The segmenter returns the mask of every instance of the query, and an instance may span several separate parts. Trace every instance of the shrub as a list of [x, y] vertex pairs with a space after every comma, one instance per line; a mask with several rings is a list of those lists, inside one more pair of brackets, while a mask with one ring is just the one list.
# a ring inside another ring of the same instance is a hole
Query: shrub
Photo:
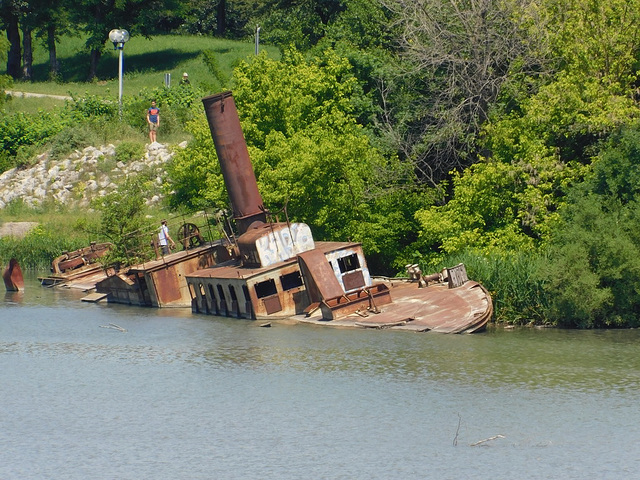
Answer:
[[88, 125], [72, 125], [65, 128], [53, 137], [49, 142], [50, 148], [50, 154], [52, 158], [59, 159], [65, 155], [77, 149], [81, 149], [99, 142], [98, 136], [94, 130]]
[[[36, 146], [42, 146], [52, 137], [61, 131], [65, 126], [69, 124], [69, 120], [65, 115], [52, 112], [41, 112], [36, 115], [20, 113], [5, 116], [0, 119], [0, 149], [3, 153], [4, 158], [11, 160], [0, 163], [16, 166], [15, 159], [19, 151], [23, 147]], [[21, 156], [23, 163], [29, 163], [24, 161], [24, 154]]]
[[119, 192], [113, 192], [93, 200], [93, 207], [100, 212], [100, 218], [99, 233], [113, 243], [114, 247], [109, 254], [105, 262], [109, 263], [127, 265], [134, 264], [150, 258], [150, 251], [149, 240], [144, 233], [151, 231], [144, 213], [145, 209], [144, 196], [149, 187], [143, 183], [140, 178], [130, 178], [122, 185]]
[[555, 230], [550, 246], [548, 259], [540, 276], [547, 282], [545, 288], [552, 299], [546, 314], [561, 325], [581, 328], [616, 327], [640, 327], [640, 234], [640, 209], [638, 180], [640, 176], [640, 128], [634, 127], [613, 136], [593, 163], [593, 171], [582, 184], [575, 186], [570, 196], [570, 202], [562, 211], [561, 221]]
[[95, 96], [87, 95], [83, 97], [73, 97], [70, 107], [75, 117], [79, 119], [85, 119], [99, 117], [118, 118], [118, 113], [119, 107], [118, 103]]
[[115, 158], [117, 162], [121, 162], [126, 163], [132, 160], [138, 160], [143, 157], [145, 152], [145, 148], [143, 144], [134, 142], [122, 142], [116, 146], [115, 151]]

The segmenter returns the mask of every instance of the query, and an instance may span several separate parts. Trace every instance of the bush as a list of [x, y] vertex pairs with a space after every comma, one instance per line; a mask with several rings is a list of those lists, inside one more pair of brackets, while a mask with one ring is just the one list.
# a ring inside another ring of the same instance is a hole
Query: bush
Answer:
[[51, 158], [58, 159], [77, 149], [82, 149], [100, 142], [97, 134], [90, 126], [86, 125], [72, 125], [65, 128], [53, 137], [49, 142]]
[[146, 233], [152, 230], [144, 215], [145, 209], [144, 196], [149, 186], [144, 183], [141, 178], [128, 178], [118, 192], [113, 192], [93, 200], [92, 206], [100, 212], [99, 234], [113, 243], [114, 247], [107, 256], [105, 262], [114, 264], [131, 265], [151, 258], [149, 239]]
[[73, 97], [71, 104], [71, 110], [76, 118], [81, 119], [85, 119], [99, 117], [118, 118], [119, 108], [119, 104], [112, 101], [95, 96], [86, 95], [85, 97]]
[[586, 328], [613, 327], [640, 327], [640, 240], [640, 209], [638, 180], [640, 176], [640, 128], [636, 127], [614, 136], [604, 147], [593, 163], [593, 173], [573, 189], [569, 203], [562, 213], [562, 220], [555, 230], [550, 246], [548, 259], [540, 275], [546, 282], [546, 289], [551, 299], [546, 315], [563, 326]]
[[[41, 112], [36, 115], [31, 115], [20, 113], [5, 116], [0, 119], [0, 149], [3, 153], [3, 157], [9, 161], [2, 161], [0, 164], [7, 165], [16, 166], [15, 160], [21, 148], [33, 146], [42, 146], [52, 137], [58, 133], [69, 124], [69, 119], [64, 115], [58, 113], [46, 112]], [[22, 156], [22, 163], [29, 163], [24, 161], [24, 153]]]
[[144, 157], [145, 149], [144, 145], [140, 143], [126, 141], [121, 143], [116, 146], [115, 151], [115, 158], [117, 162], [127, 163], [131, 160], [138, 160]]

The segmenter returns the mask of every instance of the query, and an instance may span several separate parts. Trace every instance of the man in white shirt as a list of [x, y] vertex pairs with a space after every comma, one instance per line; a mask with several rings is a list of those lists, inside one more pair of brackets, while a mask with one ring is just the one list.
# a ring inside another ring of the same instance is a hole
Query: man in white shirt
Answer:
[[175, 248], [175, 243], [170, 236], [169, 231], [167, 224], [167, 222], [164, 218], [161, 222], [160, 230], [158, 236], [158, 242], [160, 246], [163, 255], [168, 255], [170, 251], [169, 246], [170, 244], [171, 249]]

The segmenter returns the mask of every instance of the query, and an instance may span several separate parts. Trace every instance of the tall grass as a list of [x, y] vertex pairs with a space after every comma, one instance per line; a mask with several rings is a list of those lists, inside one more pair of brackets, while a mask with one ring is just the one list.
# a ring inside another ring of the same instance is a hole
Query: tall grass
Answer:
[[499, 322], [517, 324], [539, 324], [545, 322], [545, 310], [548, 303], [547, 295], [544, 290], [542, 281], [537, 274], [542, 260], [537, 254], [519, 252], [495, 254], [488, 256], [472, 250], [468, 250], [464, 253], [448, 257], [440, 264], [432, 266], [425, 271], [435, 271], [461, 263], [465, 264], [469, 278], [479, 282], [488, 289], [491, 294], [494, 304], [494, 321]]
[[4, 237], [0, 238], [0, 260], [5, 266], [11, 258], [17, 259], [22, 269], [44, 270], [51, 266], [52, 259], [58, 256], [64, 251], [75, 249], [72, 239], [66, 236], [61, 236], [57, 235], [43, 226], [37, 226], [28, 233], [25, 237], [21, 239], [13, 237]]
[[78, 210], [73, 211], [63, 208], [59, 205], [45, 204], [34, 209], [18, 201], [13, 201], [6, 208], [0, 211], [0, 223], [16, 221], [25, 222], [37, 222], [38, 226], [30, 230], [24, 238], [18, 238], [10, 236], [0, 238], [0, 265], [6, 265], [11, 258], [16, 258], [23, 269], [49, 269], [52, 260], [63, 252], [86, 246], [92, 241], [96, 240], [92, 225], [95, 220], [90, 213]]

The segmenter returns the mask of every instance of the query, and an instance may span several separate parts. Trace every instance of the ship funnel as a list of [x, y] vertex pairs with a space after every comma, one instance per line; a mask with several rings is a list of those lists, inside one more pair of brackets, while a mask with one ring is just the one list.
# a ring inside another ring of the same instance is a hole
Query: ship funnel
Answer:
[[235, 103], [231, 91], [206, 97], [202, 100], [223, 176], [232, 207], [239, 235], [245, 233], [250, 225], [256, 221], [266, 222], [266, 215], [263, 209], [263, 201], [259, 192], [255, 175], [241, 127]]

